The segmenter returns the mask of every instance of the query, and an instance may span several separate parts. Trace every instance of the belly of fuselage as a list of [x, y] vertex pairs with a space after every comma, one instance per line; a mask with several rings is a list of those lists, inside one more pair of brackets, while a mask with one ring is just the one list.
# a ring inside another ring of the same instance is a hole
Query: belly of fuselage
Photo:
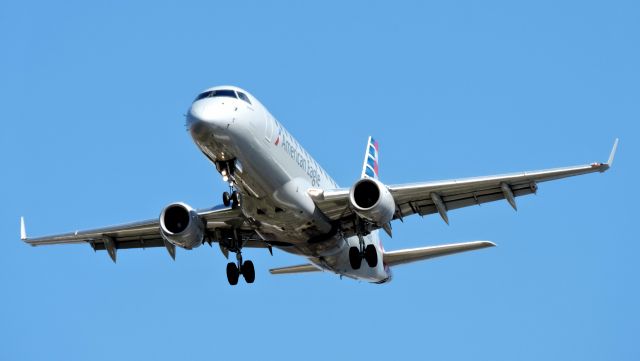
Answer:
[[310, 256], [318, 256], [335, 253], [339, 243], [324, 217], [308, 197], [306, 190], [312, 186], [301, 177], [292, 177], [291, 172], [287, 172], [286, 166], [277, 162], [269, 148], [269, 144], [264, 144], [257, 126], [252, 126], [249, 120], [242, 127], [237, 124], [238, 120], [232, 120], [224, 130], [207, 125], [192, 128], [191, 133], [194, 141], [201, 151], [213, 162], [234, 161], [236, 165], [233, 175], [234, 186], [241, 195], [240, 204], [244, 215], [255, 224], [260, 235], [273, 245], [288, 252]]

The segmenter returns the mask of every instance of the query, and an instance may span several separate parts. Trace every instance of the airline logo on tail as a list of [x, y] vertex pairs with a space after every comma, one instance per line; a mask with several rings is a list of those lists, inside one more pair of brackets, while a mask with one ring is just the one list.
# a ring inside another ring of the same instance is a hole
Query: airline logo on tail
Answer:
[[379, 150], [378, 141], [377, 141], [371, 137], [369, 137], [367, 146], [361, 178], [371, 178], [376, 179], [378, 178], [379, 170], [378, 164]]

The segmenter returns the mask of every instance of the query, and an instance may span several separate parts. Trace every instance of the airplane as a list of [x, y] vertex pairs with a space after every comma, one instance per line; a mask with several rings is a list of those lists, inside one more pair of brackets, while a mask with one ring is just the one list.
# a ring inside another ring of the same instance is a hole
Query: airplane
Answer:
[[206, 243], [217, 243], [225, 259], [235, 252], [236, 262], [227, 263], [226, 274], [229, 285], [236, 285], [241, 275], [248, 284], [255, 281], [255, 269], [251, 260], [243, 260], [242, 251], [246, 248], [264, 248], [273, 255], [273, 248], [305, 257], [308, 263], [269, 270], [273, 275], [326, 271], [349, 278], [379, 284], [392, 280], [391, 268], [403, 264], [494, 246], [490, 241], [476, 241], [388, 251], [383, 248], [379, 234], [380, 230], [392, 237], [391, 222], [416, 214], [423, 216], [437, 213], [447, 225], [449, 211], [504, 199], [516, 211], [516, 197], [537, 193], [538, 183], [578, 175], [607, 171], [612, 165], [618, 142], [616, 138], [607, 162], [536, 171], [410, 184], [386, 185], [379, 180], [379, 143], [370, 136], [366, 145], [361, 177], [348, 188], [340, 187], [267, 109], [250, 92], [234, 86], [218, 86], [203, 90], [193, 101], [186, 116], [186, 126], [197, 147], [213, 164], [230, 188], [222, 194], [222, 204], [212, 208], [197, 210], [182, 202], [171, 203], [161, 210], [159, 218], [114, 226], [36, 238], [27, 237], [24, 220], [21, 216], [21, 240], [32, 246], [87, 243], [96, 251], [105, 250], [115, 263], [118, 249], [164, 247], [175, 261], [177, 247], [190, 250]]

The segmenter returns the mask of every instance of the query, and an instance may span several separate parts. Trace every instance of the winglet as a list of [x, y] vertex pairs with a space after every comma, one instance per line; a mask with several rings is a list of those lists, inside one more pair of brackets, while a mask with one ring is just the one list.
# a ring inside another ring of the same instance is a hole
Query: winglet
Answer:
[[619, 139], [617, 138], [616, 138], [613, 146], [608, 160], [607, 163], [608, 166], [611, 167], [614, 159], [618, 144]]
[[21, 217], [20, 220], [20, 236], [23, 241], [27, 240], [26, 230], [24, 221], [24, 217]]

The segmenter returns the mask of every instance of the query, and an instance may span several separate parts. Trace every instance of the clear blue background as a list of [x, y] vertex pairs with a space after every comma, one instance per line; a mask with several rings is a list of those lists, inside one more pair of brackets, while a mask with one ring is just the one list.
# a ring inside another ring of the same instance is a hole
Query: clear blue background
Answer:
[[[637, 222], [640, 97], [640, 9], [637, 1], [435, 2], [324, 2], [316, 7], [295, 2], [169, 2], [3, 1], [0, 5], [1, 192], [0, 223], [0, 360], [228, 359], [398, 359], [402, 357], [441, 360], [639, 360], [640, 305]], [[104, 252], [94, 253], [88, 245], [30, 248], [19, 241], [19, 216], [26, 215], [28, 234], [35, 236], [156, 217], [165, 204], [179, 199], [200, 208], [218, 203], [225, 184], [185, 133], [183, 114], [199, 90], [217, 84], [236, 84], [255, 94], [344, 187], [358, 178], [366, 137], [371, 133], [381, 141], [381, 179], [389, 184], [490, 174], [605, 161], [615, 136], [622, 139], [613, 171], [540, 185], [539, 195], [520, 198], [517, 214], [504, 201], [455, 211], [448, 227], [436, 215], [395, 224], [393, 239], [384, 239], [387, 250], [487, 238], [499, 247], [396, 268], [394, 282], [381, 286], [355, 282], [328, 274], [270, 277], [268, 268], [296, 264], [304, 260], [279, 251], [247, 250], [257, 267], [257, 283], [228, 287], [224, 271], [226, 262], [216, 247], [179, 252], [174, 263], [163, 249], [121, 251], [115, 266]]]

